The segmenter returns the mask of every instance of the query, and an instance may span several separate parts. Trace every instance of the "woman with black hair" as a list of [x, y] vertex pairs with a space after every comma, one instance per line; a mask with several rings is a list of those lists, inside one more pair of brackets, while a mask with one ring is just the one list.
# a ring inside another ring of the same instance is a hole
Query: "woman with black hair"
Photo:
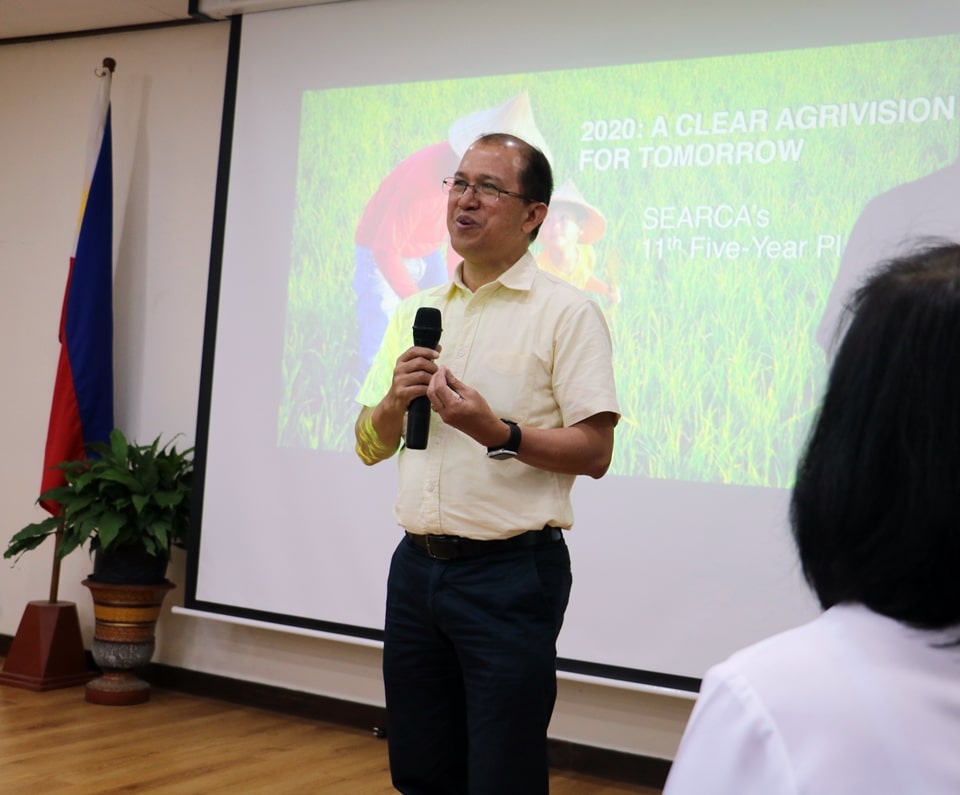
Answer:
[[744, 649], [708, 671], [667, 782], [665, 795], [724, 793], [730, 795], [957, 795], [960, 791], [960, 245], [937, 243], [882, 265], [853, 295], [847, 328], [833, 362], [823, 401], [799, 464], [789, 514], [803, 572], [824, 611], [815, 621]]

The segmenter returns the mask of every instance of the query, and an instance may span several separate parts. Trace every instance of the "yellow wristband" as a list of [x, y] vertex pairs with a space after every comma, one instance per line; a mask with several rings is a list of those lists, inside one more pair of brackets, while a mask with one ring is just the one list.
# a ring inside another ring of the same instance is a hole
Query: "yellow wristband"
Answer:
[[396, 452], [396, 448], [392, 449], [382, 442], [372, 422], [372, 413], [367, 413], [358, 420], [356, 427], [356, 452], [364, 464], [371, 465], [390, 457]]

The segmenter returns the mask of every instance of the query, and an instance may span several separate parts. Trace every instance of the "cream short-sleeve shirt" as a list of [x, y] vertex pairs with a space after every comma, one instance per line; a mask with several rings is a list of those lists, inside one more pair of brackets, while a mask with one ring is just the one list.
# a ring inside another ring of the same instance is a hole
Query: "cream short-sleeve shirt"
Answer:
[[[611, 337], [600, 307], [577, 288], [540, 270], [529, 251], [498, 279], [472, 292], [462, 282], [459, 267], [452, 283], [418, 293], [403, 302], [391, 320], [380, 349], [357, 399], [362, 405], [375, 406], [389, 389], [396, 360], [412, 343], [412, 324], [419, 306], [437, 306], [442, 316], [441, 353], [437, 363], [446, 365], [455, 376], [481, 393], [498, 416], [528, 427], [563, 428], [603, 412], [619, 413], [613, 374]], [[576, 476], [547, 472], [516, 461], [487, 459], [485, 447], [433, 415], [427, 450], [399, 450], [400, 487], [394, 513], [399, 524], [412, 533], [443, 533], [481, 539], [506, 537], [549, 524], [569, 529], [574, 519], [569, 493]]]

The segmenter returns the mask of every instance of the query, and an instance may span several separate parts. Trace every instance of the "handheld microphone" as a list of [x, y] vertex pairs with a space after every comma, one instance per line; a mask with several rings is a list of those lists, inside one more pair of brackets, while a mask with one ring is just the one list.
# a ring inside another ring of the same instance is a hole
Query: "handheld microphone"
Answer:
[[[405, 445], [408, 449], [421, 450], [426, 449], [428, 439], [431, 409], [429, 399], [425, 395], [412, 399], [408, 407], [407, 426]], [[413, 327], [413, 342], [414, 346], [437, 349], [442, 330], [440, 310], [434, 307], [420, 307], [417, 311]]]

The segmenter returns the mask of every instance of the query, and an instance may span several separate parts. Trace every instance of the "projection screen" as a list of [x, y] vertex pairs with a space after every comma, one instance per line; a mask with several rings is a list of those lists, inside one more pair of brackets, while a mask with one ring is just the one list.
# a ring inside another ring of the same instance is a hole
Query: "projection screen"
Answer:
[[359, 353], [354, 233], [368, 201], [399, 163], [431, 147], [447, 152], [454, 171], [466, 129], [505, 108], [520, 108], [542, 136], [559, 183], [569, 182], [604, 221], [602, 235], [590, 241], [599, 301], [611, 328], [622, 413], [611, 472], [599, 481], [580, 478], [573, 492], [576, 521], [569, 534], [575, 585], [560, 642], [561, 670], [692, 689], [708, 666], [745, 644], [799, 623], [817, 612], [794, 562], [786, 516], [793, 469], [824, 380], [831, 335], [844, 295], [867, 266], [919, 234], [960, 234], [935, 197], [960, 195], [957, 96], [960, 85], [960, 6], [943, 0], [880, 8], [874, 3], [761, 4], [574, 2], [466, 4], [447, 0], [356, 0], [248, 15], [234, 44], [236, 102], [226, 109], [220, 197], [224, 234], [214, 245], [198, 440], [198, 535], [189, 554], [187, 607], [376, 641], [380, 636], [388, 561], [402, 531], [392, 519], [396, 460], [365, 468], [353, 452], [354, 401], [365, 366]]

